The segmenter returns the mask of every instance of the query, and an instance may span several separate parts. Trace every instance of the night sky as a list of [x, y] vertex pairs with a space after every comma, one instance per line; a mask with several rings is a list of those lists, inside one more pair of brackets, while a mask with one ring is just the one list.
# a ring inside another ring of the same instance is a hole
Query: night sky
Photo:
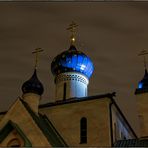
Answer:
[[143, 49], [148, 49], [148, 2], [31, 2], [1, 2], [0, 5], [0, 82], [0, 111], [4, 111], [8, 109], [17, 98], [17, 97], [22, 95], [21, 87], [23, 83], [31, 77], [34, 67], [34, 55], [32, 55], [32, 51], [36, 48], [40, 47], [45, 50], [40, 55], [38, 70], [38, 77], [43, 84], [45, 89], [44, 95], [42, 97], [41, 103], [54, 101], [54, 78], [50, 69], [50, 65], [53, 59], [56, 55], [69, 48], [69, 38], [70, 34], [66, 29], [71, 22], [71, 21], [75, 21], [79, 26], [77, 30], [76, 47], [90, 57], [94, 63], [95, 69], [90, 81], [89, 88], [89, 95], [95, 95], [114, 92], [113, 91], [117, 92], [115, 99], [123, 112], [127, 117], [128, 120], [136, 130], [137, 126], [136, 121], [136, 101], [134, 93], [138, 83], [143, 78], [144, 72], [143, 60], [142, 57], [138, 57], [138, 53]]

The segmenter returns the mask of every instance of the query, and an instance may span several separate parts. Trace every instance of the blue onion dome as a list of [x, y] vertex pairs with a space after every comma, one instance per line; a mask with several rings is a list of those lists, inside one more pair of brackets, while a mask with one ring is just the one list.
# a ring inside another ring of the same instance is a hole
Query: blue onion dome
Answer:
[[76, 72], [80, 73], [84, 75], [88, 78], [90, 78], [94, 70], [94, 66], [90, 58], [82, 52], [77, 50], [75, 46], [73, 45], [71, 45], [69, 49], [70, 50], [67, 50], [63, 52], [55, 57], [51, 64], [51, 70], [53, 74], [54, 75], [56, 76], [62, 73], [69, 72]]
[[148, 74], [147, 69], [145, 69], [145, 73], [143, 78], [138, 84], [138, 88], [137, 88], [135, 93], [137, 94], [138, 93], [148, 92]]
[[24, 94], [27, 93], [35, 93], [39, 95], [42, 95], [44, 90], [42, 83], [40, 82], [37, 76], [36, 69], [35, 69], [33, 74], [31, 78], [22, 85], [22, 90]]

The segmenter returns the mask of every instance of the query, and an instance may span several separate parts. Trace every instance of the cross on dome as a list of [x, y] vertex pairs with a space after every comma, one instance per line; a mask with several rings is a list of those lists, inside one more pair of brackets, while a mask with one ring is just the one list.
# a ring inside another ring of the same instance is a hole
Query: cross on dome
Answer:
[[144, 49], [137, 55], [139, 56], [143, 56], [143, 60], [145, 69], [147, 69], [146, 60], [146, 59], [145, 55], [148, 54], [148, 52]]
[[35, 69], [37, 69], [38, 59], [38, 54], [39, 52], [43, 52], [43, 49], [39, 48], [36, 48], [35, 51], [32, 52], [32, 54], [35, 54]]
[[72, 20], [72, 22], [67, 29], [68, 30], [72, 33], [70, 39], [71, 46], [72, 45], [74, 45], [75, 41], [76, 28], [78, 25], [74, 22]]
[[37, 76], [37, 71], [36, 73], [38, 61], [38, 53], [44, 51], [40, 48], [36, 48], [35, 51], [34, 51], [31, 53], [36, 55], [35, 58], [35, 67], [34, 72], [30, 79], [23, 83], [22, 88], [23, 94], [30, 93], [34, 93], [40, 95], [42, 95], [44, 91], [44, 88], [42, 84], [39, 80]]

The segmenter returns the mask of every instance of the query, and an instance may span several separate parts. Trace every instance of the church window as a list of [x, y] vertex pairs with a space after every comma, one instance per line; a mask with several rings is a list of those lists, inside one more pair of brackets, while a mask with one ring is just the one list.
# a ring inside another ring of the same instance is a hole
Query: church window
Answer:
[[81, 144], [86, 143], [87, 143], [87, 119], [84, 117], [82, 117], [80, 121], [80, 142]]
[[63, 100], [67, 99], [66, 98], [66, 83], [64, 83], [64, 87], [63, 94]]

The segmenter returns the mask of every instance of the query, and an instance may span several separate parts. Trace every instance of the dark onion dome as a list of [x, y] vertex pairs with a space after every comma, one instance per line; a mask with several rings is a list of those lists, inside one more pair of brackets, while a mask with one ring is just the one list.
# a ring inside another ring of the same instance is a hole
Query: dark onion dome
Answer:
[[31, 78], [22, 85], [22, 90], [24, 94], [27, 93], [32, 93], [30, 92], [35, 93], [39, 95], [42, 95], [44, 90], [42, 83], [40, 82], [38, 78], [36, 73], [36, 69], [35, 69], [33, 74]]
[[76, 72], [80, 73], [84, 75], [89, 79], [92, 74], [94, 70], [94, 67], [92, 62], [90, 58], [82, 52], [77, 50], [74, 45], [71, 45], [69, 49], [70, 50], [67, 50], [63, 52], [54, 58], [54, 59], [51, 64], [51, 70], [53, 74], [54, 75], [56, 75], [54, 76], [61, 74], [59, 73], [70, 72]]
[[145, 69], [145, 73], [143, 78], [138, 84], [138, 88], [136, 90], [135, 94], [140, 93], [148, 92], [148, 74], [147, 69]]

